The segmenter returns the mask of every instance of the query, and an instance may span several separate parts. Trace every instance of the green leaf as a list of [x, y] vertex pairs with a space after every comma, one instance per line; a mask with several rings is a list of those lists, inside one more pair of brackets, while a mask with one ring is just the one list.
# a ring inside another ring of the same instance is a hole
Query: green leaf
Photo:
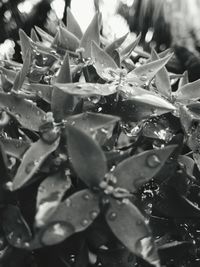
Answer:
[[90, 137], [80, 130], [75, 127], [67, 126], [66, 130], [67, 140], [67, 148], [71, 163], [76, 173], [80, 179], [90, 187], [98, 187], [100, 182], [101, 182], [107, 172], [106, 158], [103, 152], [98, 144]]
[[114, 51], [119, 48], [126, 39], [129, 33], [126, 34], [122, 36], [123, 37], [118, 38], [110, 43], [110, 44], [107, 45], [104, 50], [105, 50], [105, 52], [111, 56], [113, 54], [113, 50]]
[[52, 43], [54, 38], [52, 37], [54, 36], [52, 36], [43, 30], [39, 27], [38, 26], [34, 26], [36, 30], [42, 39], [43, 42], [46, 42], [51, 44]]
[[62, 47], [60, 48], [66, 49], [72, 51], [76, 51], [76, 50], [79, 46], [79, 39], [72, 33], [67, 30], [67, 29], [60, 26], [59, 29], [58, 41], [58, 45]]
[[[171, 99], [171, 87], [169, 75], [167, 71], [166, 67], [164, 67], [160, 69], [161, 70], [157, 72], [155, 79], [156, 87], [158, 91], [159, 92], [164, 96], [168, 98], [169, 99]], [[152, 60], [154, 61], [159, 59], [160, 58], [154, 49], [152, 49]]]
[[100, 212], [98, 204], [98, 198], [89, 190], [86, 189], [75, 193], [72, 195], [59, 205], [57, 209], [50, 219], [49, 224], [41, 233], [41, 243], [45, 245], [52, 245], [61, 242], [73, 234], [84, 230], [94, 221]]
[[15, 82], [14, 81], [16, 77], [16, 71], [2, 67], [0, 67], [0, 69], [3, 75], [4, 74], [5, 75], [7, 79], [11, 82]]
[[170, 59], [172, 56], [172, 54], [161, 59], [156, 60], [152, 62], [142, 65], [136, 68], [132, 71], [128, 73], [127, 77], [127, 81], [131, 83], [131, 82], [136, 83], [139, 85], [143, 85], [152, 80], [159, 70], [163, 68]]
[[24, 84], [23, 86], [23, 90], [27, 90], [28, 92], [36, 94], [36, 96], [42, 99], [48, 103], [51, 103], [52, 96], [53, 86], [48, 84], [34, 83], [30, 83], [32, 84]]
[[115, 123], [120, 120], [120, 118], [116, 116], [107, 115], [105, 114], [101, 114], [89, 112], [85, 112], [77, 115], [73, 115], [73, 116], [67, 118], [67, 123], [68, 123], [88, 134], [90, 134], [97, 130]]
[[27, 52], [30, 48], [30, 50], [32, 49], [31, 46], [32, 41], [22, 29], [19, 30], [20, 43], [22, 54], [23, 63], [26, 57], [27, 53]]
[[135, 192], [140, 187], [146, 183], [154, 177], [159, 171], [165, 163], [168, 158], [173, 151], [177, 145], [171, 145], [164, 148], [145, 151], [129, 158], [123, 161], [117, 165], [112, 174], [117, 178], [117, 187], [125, 188], [131, 192]]
[[191, 176], [193, 175], [194, 165], [195, 163], [193, 159], [185, 155], [179, 155], [178, 159], [179, 163], [181, 163], [184, 167], [186, 171], [186, 173], [190, 175]]
[[4, 146], [5, 152], [9, 155], [15, 157], [19, 159], [21, 159], [26, 150], [29, 148], [30, 144], [30, 143], [27, 142], [22, 140], [0, 137], [0, 140]]
[[40, 41], [38, 36], [34, 28], [32, 28], [31, 31], [31, 39], [35, 42], [39, 42]]
[[31, 145], [29, 149], [24, 153], [21, 163], [14, 178], [13, 183], [13, 190], [15, 190], [19, 189], [25, 185], [32, 177], [38, 170], [47, 157], [57, 148], [60, 140], [59, 137], [56, 141], [51, 144], [48, 144], [41, 139]]
[[104, 74], [105, 70], [109, 68], [110, 69], [116, 70], [118, 67], [114, 60], [105, 52], [94, 42], [92, 40], [91, 45], [91, 54], [93, 61], [94, 59], [94, 64], [97, 72], [100, 77], [104, 79]]
[[98, 12], [97, 12], [93, 18], [91, 22], [85, 32], [80, 42], [80, 47], [83, 47], [85, 50], [83, 54], [85, 58], [91, 57], [91, 43], [92, 41], [96, 43], [98, 46], [100, 43], [100, 33], [99, 24], [100, 16]]
[[139, 34], [136, 39], [132, 42], [120, 52], [120, 57], [121, 55], [122, 60], [124, 60], [130, 56], [133, 51], [138, 45], [140, 41], [141, 37], [141, 34]]
[[55, 211], [60, 203], [65, 193], [71, 186], [71, 181], [69, 177], [67, 176], [62, 172], [58, 172], [46, 178], [40, 185], [38, 189], [37, 200], [37, 212], [35, 218], [35, 224], [39, 227], [43, 226], [47, 222], [50, 217]]
[[160, 266], [159, 260], [155, 246], [151, 236], [150, 230], [146, 223], [145, 224], [145, 219], [136, 206], [132, 204], [128, 199], [124, 203], [111, 199], [110, 202], [110, 206], [106, 215], [106, 220], [111, 229], [118, 239], [134, 254], [143, 258], [151, 264], [155, 266]]
[[[51, 107], [51, 109], [54, 115], [55, 121], [59, 121], [66, 117], [66, 115], [70, 115], [72, 112], [74, 108], [75, 103], [74, 102], [74, 97], [70, 94], [68, 94], [64, 92], [55, 86], [54, 86], [52, 94]], [[70, 83], [72, 82], [72, 79], [70, 69], [69, 58], [68, 53], [66, 53], [58, 75], [56, 81], [56, 82], [61, 84]]]
[[185, 71], [183, 74], [183, 75], [180, 79], [179, 81], [178, 88], [180, 88], [184, 86], [189, 83], [188, 72], [189, 71]]
[[107, 84], [89, 83], [55, 83], [55, 86], [59, 88], [61, 90], [69, 94], [71, 94], [77, 96], [88, 97], [98, 95], [105, 96], [110, 95], [116, 93], [116, 85], [112, 84]]
[[28, 248], [29, 246], [29, 241], [31, 240], [32, 236], [31, 232], [21, 213], [19, 208], [17, 206], [9, 205], [7, 206], [6, 206], [2, 213], [2, 224], [4, 232], [8, 242], [13, 246], [19, 248]]
[[67, 9], [67, 29], [72, 33], [79, 39], [81, 39], [83, 35], [82, 31], [78, 23], [72, 13], [69, 7]]
[[4, 109], [9, 113], [13, 115], [19, 122], [22, 126], [23, 127], [31, 130], [38, 131], [40, 126], [44, 121], [44, 120], [46, 113], [35, 105], [35, 104], [29, 101], [25, 100], [14, 94], [9, 94], [1, 93], [0, 91], [0, 107]]
[[200, 79], [198, 80], [187, 84], [182, 87], [178, 88], [178, 90], [174, 93], [174, 97], [175, 97], [177, 101], [183, 101], [196, 100], [200, 99]]

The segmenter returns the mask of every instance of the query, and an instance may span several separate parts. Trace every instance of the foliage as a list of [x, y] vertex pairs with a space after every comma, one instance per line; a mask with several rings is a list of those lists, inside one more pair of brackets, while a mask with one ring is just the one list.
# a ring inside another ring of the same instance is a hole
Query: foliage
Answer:
[[71, 12], [68, 8], [68, 27], [61, 23], [54, 37], [37, 27], [33, 30], [30, 38], [20, 29], [20, 44], [22, 52], [23, 64], [10, 61], [2, 61], [0, 103], [1, 115], [0, 122], [1, 132], [0, 145], [1, 191], [0, 260], [3, 266], [74, 266], [78, 267], [91, 266], [197, 266], [200, 259], [199, 246], [199, 224], [197, 220], [200, 216], [199, 199], [200, 185], [199, 180], [200, 160], [199, 115], [200, 105], [199, 80], [188, 84], [187, 73], [178, 76], [168, 72], [165, 66], [172, 56], [169, 52], [158, 54], [153, 50], [150, 58], [138, 66], [130, 58], [131, 53], [138, 44], [140, 37], [122, 50], [121, 46], [127, 35], [106, 46], [102, 44], [100, 33], [101, 15], [97, 12], [84, 34]]

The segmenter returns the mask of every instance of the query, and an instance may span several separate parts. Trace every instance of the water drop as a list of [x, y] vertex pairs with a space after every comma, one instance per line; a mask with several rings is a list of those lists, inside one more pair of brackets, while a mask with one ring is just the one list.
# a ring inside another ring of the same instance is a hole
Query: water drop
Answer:
[[142, 82], [146, 82], [147, 80], [147, 76], [146, 75], [142, 75], [140, 78], [140, 79]]
[[115, 212], [110, 212], [108, 216], [108, 219], [112, 221], [114, 221], [117, 217], [117, 213]]
[[83, 197], [84, 200], [89, 200], [90, 198], [91, 197], [87, 194], [84, 194]]
[[17, 113], [18, 114], [15, 114], [16, 119], [19, 120], [20, 120], [21, 116], [21, 115]]
[[87, 226], [89, 222], [87, 219], [83, 219], [85, 220], [82, 220], [81, 224], [83, 225], [81, 226]]
[[161, 162], [160, 161], [159, 157], [155, 154], [151, 154], [153, 155], [149, 155], [147, 158], [147, 165], [152, 168], [155, 168], [159, 166]]
[[35, 166], [35, 162], [33, 161], [32, 161], [28, 163], [25, 169], [25, 172], [28, 174], [32, 171]]
[[66, 199], [65, 202], [66, 206], [69, 207], [73, 204], [72, 203], [70, 199]]
[[93, 221], [98, 215], [98, 212], [95, 210], [93, 211], [91, 211], [90, 213], [90, 217]]

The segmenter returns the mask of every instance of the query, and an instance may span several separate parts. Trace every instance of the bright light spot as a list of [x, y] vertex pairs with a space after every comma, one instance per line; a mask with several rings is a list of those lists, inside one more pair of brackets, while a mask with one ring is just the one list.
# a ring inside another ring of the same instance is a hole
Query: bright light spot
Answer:
[[27, 13], [27, 14], [31, 12], [34, 6], [42, 0], [33, 0], [35, 1], [31, 0], [26, 0], [26, 1], [19, 3], [17, 7], [20, 12], [23, 13]]
[[153, 37], [153, 33], [154, 33], [152, 29], [150, 28], [147, 33], [145, 37], [145, 41], [148, 43], [151, 42], [151, 41]]
[[8, 59], [12, 58], [13, 55], [15, 51], [14, 52], [14, 48], [15, 44], [14, 41], [13, 41], [9, 39], [8, 39], [3, 42], [5, 43], [0, 44], [0, 59]]
[[64, 9], [65, 5], [65, 1], [63, 0], [54, 0], [51, 4], [51, 8], [54, 9], [58, 18], [58, 19], [62, 19], [63, 17]]
[[134, 1], [135, 0], [121, 0], [122, 3], [130, 7], [131, 6], [133, 5]]
[[9, 21], [11, 19], [11, 15], [12, 16], [10, 11], [8, 9], [6, 12], [5, 10], [4, 16], [7, 21]]
[[91, 21], [95, 13], [94, 3], [93, 0], [85, 0], [87, 1], [81, 0], [83, 1], [77, 0], [72, 0], [71, 5], [71, 9], [73, 14], [80, 26], [83, 32], [84, 32]]

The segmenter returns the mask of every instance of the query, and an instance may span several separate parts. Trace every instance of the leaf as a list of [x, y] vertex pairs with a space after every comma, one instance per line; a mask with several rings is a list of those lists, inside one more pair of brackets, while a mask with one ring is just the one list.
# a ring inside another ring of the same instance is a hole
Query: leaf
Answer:
[[83, 52], [84, 57], [88, 58], [91, 57], [91, 43], [92, 41], [96, 43], [98, 46], [100, 43], [100, 35], [99, 22], [99, 18], [100, 16], [98, 12], [97, 12], [93, 18], [91, 22], [88, 26], [80, 42], [80, 47], [82, 47], [85, 49], [84, 54]]
[[106, 215], [106, 220], [111, 229], [118, 239], [134, 254], [143, 258], [151, 264], [155, 266], [160, 266], [158, 257], [157, 252], [155, 248], [153, 240], [152, 240], [149, 227], [145, 224], [145, 219], [135, 205], [134, 205], [128, 200], [123, 203], [112, 199], [110, 201], [110, 206]]
[[174, 97], [175, 97], [177, 101], [183, 101], [196, 100], [200, 99], [200, 79], [198, 80], [187, 84], [182, 87], [178, 88], [178, 90], [174, 93]]
[[61, 242], [73, 234], [84, 230], [94, 221], [100, 212], [98, 204], [98, 198], [89, 190], [85, 189], [78, 192], [72, 195], [59, 205], [57, 209], [49, 221], [49, 225], [41, 232], [41, 243], [45, 245], [52, 245]]
[[184, 86], [189, 83], [188, 72], [189, 71], [185, 71], [183, 74], [183, 75], [180, 79], [179, 81], [178, 88], [180, 88]]
[[123, 60], [124, 60], [130, 56], [133, 51], [138, 45], [140, 41], [141, 37], [141, 34], [139, 34], [136, 39], [132, 42], [126, 47], [121, 51], [120, 55], [122, 59]]
[[10, 155], [11, 156], [15, 157], [19, 159], [21, 159], [26, 150], [29, 148], [30, 144], [27, 142], [22, 140], [16, 139], [7, 138], [1, 137], [0, 140], [2, 143], [4, 147], [6, 154]]
[[39, 227], [43, 226], [47, 222], [49, 217], [53, 214], [60, 203], [65, 193], [71, 186], [71, 180], [64, 173], [60, 171], [60, 172], [54, 174], [46, 178], [40, 185], [38, 189], [37, 200], [37, 212], [35, 218], [35, 224]]
[[52, 43], [54, 38], [52, 37], [54, 36], [52, 36], [43, 30], [39, 27], [38, 26], [34, 26], [36, 30], [42, 39], [43, 42], [45, 42], [45, 41], [51, 44]]
[[25, 84], [23, 85], [23, 89], [28, 91], [28, 92], [36, 94], [36, 96], [37, 96], [42, 99], [48, 103], [51, 103], [52, 94], [53, 88], [53, 86], [48, 84], [34, 83], [30, 83], [32, 84]]
[[4, 74], [5, 75], [7, 79], [11, 82], [15, 82], [14, 81], [16, 77], [16, 71], [2, 67], [0, 67], [0, 69], [3, 75]]
[[[59, 121], [66, 117], [66, 115], [70, 115], [72, 112], [74, 108], [75, 103], [74, 102], [74, 97], [71, 95], [64, 92], [55, 86], [54, 86], [52, 95], [51, 108], [52, 111], [54, 115], [55, 121]], [[66, 53], [63, 62], [56, 80], [56, 82], [61, 84], [70, 83], [72, 82], [72, 79], [70, 69], [69, 58], [68, 53]]]
[[27, 52], [30, 48], [31, 51], [31, 45], [32, 41], [22, 29], [19, 29], [20, 44], [22, 53], [22, 57], [23, 61], [23, 63], [26, 57]]
[[187, 174], [191, 176], [193, 175], [194, 165], [195, 164], [193, 159], [185, 155], [179, 155], [178, 159], [179, 163], [181, 163], [184, 167], [186, 171]]
[[110, 44], [107, 45], [104, 50], [105, 50], [105, 52], [111, 56], [113, 52], [114, 51], [119, 48], [126, 39], [129, 33], [126, 33], [126, 34], [119, 38], [118, 38], [110, 43]]
[[81, 39], [83, 35], [82, 31], [80, 27], [69, 7], [67, 7], [67, 29], [72, 33], [79, 39]]
[[31, 39], [35, 42], [36, 42], [40, 41], [38, 36], [34, 28], [32, 28], [31, 31]]
[[35, 105], [35, 104], [29, 101], [25, 100], [14, 94], [9, 94], [1, 93], [0, 91], [0, 107], [4, 109], [9, 113], [16, 117], [16, 118], [22, 126], [23, 127], [34, 131], [38, 131], [40, 126], [44, 121], [44, 120], [46, 113]]
[[29, 149], [24, 153], [21, 163], [14, 178], [13, 183], [13, 190], [15, 190], [19, 189], [25, 185], [32, 177], [38, 170], [44, 161], [57, 147], [59, 143], [60, 139], [58, 138], [56, 141], [51, 144], [48, 144], [41, 139], [31, 145]]
[[79, 39], [72, 33], [67, 30], [67, 29], [60, 26], [59, 29], [58, 42], [58, 46], [59, 46], [64, 49], [66, 49], [72, 51], [76, 51], [76, 50], [79, 46]]
[[94, 64], [97, 72], [100, 77], [104, 79], [105, 77], [104, 73], [106, 69], [109, 69], [116, 70], [118, 67], [114, 60], [105, 52], [99, 47], [98, 46], [95, 42], [91, 41], [91, 54], [93, 61], [94, 59]]
[[[155, 79], [156, 87], [157, 89], [161, 94], [169, 99], [171, 99], [171, 87], [169, 75], [167, 71], [166, 67], [164, 67], [160, 69], [161, 70], [157, 72]], [[158, 60], [160, 58], [154, 49], [152, 49], [152, 60]]]
[[69, 94], [71, 94], [77, 96], [88, 97], [98, 95], [105, 96], [110, 95], [116, 93], [116, 85], [112, 84], [107, 84], [89, 83], [81, 83], [77, 82], [79, 83], [55, 83], [55, 86], [59, 88], [61, 90]]
[[145, 64], [136, 68], [132, 71], [128, 73], [127, 77], [127, 81], [131, 83], [132, 82], [138, 83], [139, 86], [143, 85], [152, 80], [159, 70], [163, 68], [170, 59], [172, 56], [172, 54], [161, 59], [156, 60], [152, 62]]
[[85, 112], [77, 115], [73, 115], [73, 116], [67, 118], [67, 123], [68, 123], [88, 134], [97, 130], [115, 123], [120, 120], [120, 118], [116, 116], [107, 115], [105, 114], [101, 114], [89, 112]]
[[13, 246], [19, 248], [28, 248], [29, 246], [29, 241], [31, 240], [32, 236], [31, 232], [21, 213], [19, 208], [17, 206], [9, 205], [4, 208], [2, 215], [2, 226], [8, 242]]
[[168, 158], [173, 151], [177, 145], [171, 145], [164, 148], [145, 151], [129, 158], [123, 161], [117, 165], [112, 174], [117, 178], [117, 187], [125, 188], [131, 192], [135, 192], [140, 187], [146, 183], [154, 177], [159, 171], [165, 163]]
[[74, 127], [68, 126], [66, 127], [67, 143], [67, 148], [71, 163], [76, 173], [80, 179], [90, 187], [98, 187], [100, 182], [101, 182], [107, 172], [106, 158], [103, 152], [98, 144], [90, 137], [80, 130]]

